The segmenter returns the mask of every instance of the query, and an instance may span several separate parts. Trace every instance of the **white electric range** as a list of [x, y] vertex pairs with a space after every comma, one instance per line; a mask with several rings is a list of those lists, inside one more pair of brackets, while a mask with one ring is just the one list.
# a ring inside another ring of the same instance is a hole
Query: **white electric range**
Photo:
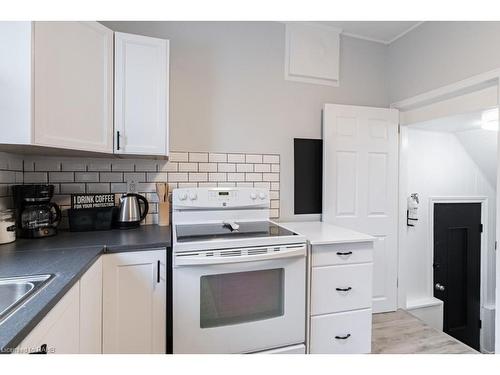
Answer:
[[173, 252], [173, 353], [245, 353], [262, 352], [305, 353], [306, 299], [306, 239], [269, 220], [269, 193], [265, 189], [249, 188], [189, 188], [174, 190], [172, 198]]

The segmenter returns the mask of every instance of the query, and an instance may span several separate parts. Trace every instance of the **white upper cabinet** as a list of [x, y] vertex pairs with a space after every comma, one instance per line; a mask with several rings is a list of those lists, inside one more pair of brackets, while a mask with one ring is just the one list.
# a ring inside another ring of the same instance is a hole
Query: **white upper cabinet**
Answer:
[[98, 152], [112, 152], [113, 136], [112, 130], [113, 116], [112, 110], [113, 86], [113, 31], [96, 22], [34, 22], [34, 29], [34, 126], [34, 143], [38, 145]]
[[169, 98], [168, 94], [169, 80], [169, 41], [161, 39], [116, 32], [115, 37], [115, 138], [114, 153], [119, 154], [132, 154], [162, 156], [168, 156], [168, 122]]
[[31, 144], [31, 113], [32, 109], [31, 90], [32, 77], [31, 72], [31, 37], [32, 31], [31, 22], [0, 22], [0, 121], [0, 144]]
[[41, 146], [84, 151], [109, 153], [113, 153], [113, 31], [96, 22], [0, 22], [0, 55], [7, 58], [0, 59], [0, 81], [6, 83], [0, 86], [0, 98], [2, 102], [0, 113], [0, 144]]

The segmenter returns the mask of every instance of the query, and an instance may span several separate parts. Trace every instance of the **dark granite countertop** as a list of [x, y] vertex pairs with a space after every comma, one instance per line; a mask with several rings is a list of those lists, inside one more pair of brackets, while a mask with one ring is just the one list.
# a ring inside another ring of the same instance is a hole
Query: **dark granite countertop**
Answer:
[[171, 248], [171, 232], [170, 227], [162, 227], [155, 225], [144, 225], [137, 229], [74, 233], [61, 231], [57, 236], [43, 239], [20, 239], [10, 244], [0, 245], [0, 278], [44, 274], [51, 274], [55, 275], [49, 283], [23, 305], [6, 318], [0, 322], [0, 353], [16, 347], [37, 324], [104, 252], [111, 252], [138, 251], [161, 247]]

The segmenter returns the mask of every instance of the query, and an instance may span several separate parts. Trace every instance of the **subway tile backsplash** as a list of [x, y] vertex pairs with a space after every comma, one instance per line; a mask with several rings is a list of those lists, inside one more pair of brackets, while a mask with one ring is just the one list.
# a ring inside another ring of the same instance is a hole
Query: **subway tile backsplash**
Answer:
[[12, 206], [12, 199], [11, 186], [15, 184], [23, 184], [23, 159], [16, 155], [5, 153], [0, 153], [0, 209], [11, 208]]
[[[262, 187], [270, 190], [271, 204], [270, 214], [272, 218], [279, 218], [280, 198], [280, 156], [275, 154], [200, 152], [186, 152], [176, 151], [170, 153], [170, 161], [139, 159], [95, 159], [28, 156], [0, 153], [0, 208], [11, 206], [10, 185], [18, 183], [50, 183], [55, 185], [55, 202], [61, 205], [64, 211], [70, 204], [70, 193], [124, 193], [127, 189], [127, 181], [132, 180], [138, 182], [138, 192], [146, 196], [150, 204], [150, 212], [145, 220], [147, 224], [157, 223], [157, 202], [155, 182], [168, 182], [170, 189], [180, 187]], [[62, 225], [67, 225], [66, 220]]]

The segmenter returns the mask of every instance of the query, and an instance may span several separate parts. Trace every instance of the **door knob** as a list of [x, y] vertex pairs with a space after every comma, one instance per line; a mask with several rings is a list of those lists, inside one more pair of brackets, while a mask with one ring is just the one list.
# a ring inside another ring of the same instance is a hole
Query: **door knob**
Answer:
[[435, 286], [435, 290], [439, 291], [443, 291], [445, 290], [445, 286], [441, 285], [440, 283], [436, 283]]

